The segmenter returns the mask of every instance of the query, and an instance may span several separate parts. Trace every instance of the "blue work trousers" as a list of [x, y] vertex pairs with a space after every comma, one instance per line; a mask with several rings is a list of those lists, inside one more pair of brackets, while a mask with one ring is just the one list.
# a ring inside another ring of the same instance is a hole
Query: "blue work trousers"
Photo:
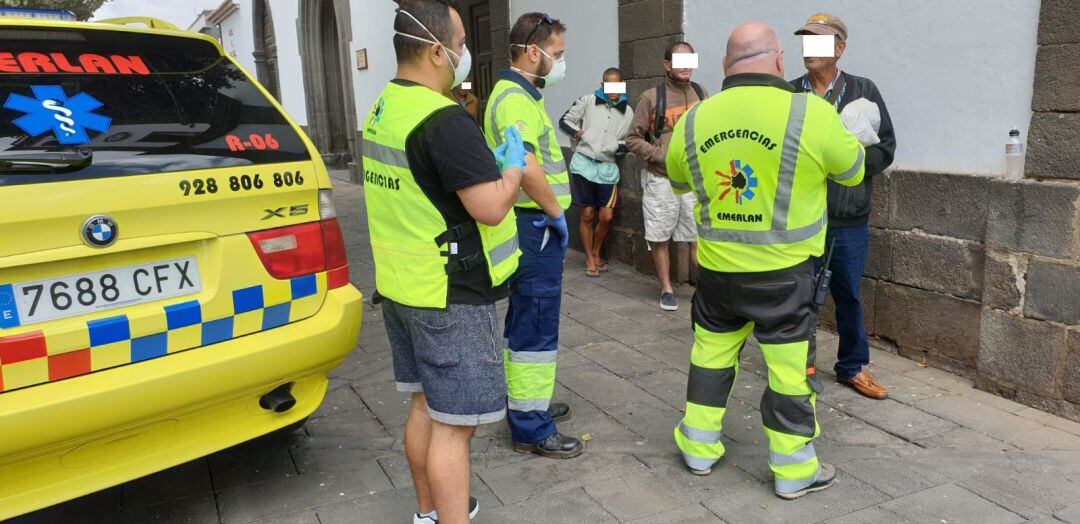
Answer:
[[[528, 360], [528, 356], [519, 354], [531, 352], [556, 352], [558, 347], [559, 324], [563, 269], [566, 252], [561, 246], [559, 235], [554, 229], [550, 229], [544, 242], [545, 230], [533, 227], [533, 221], [544, 218], [543, 212], [515, 209], [521, 254], [518, 268], [510, 281], [509, 307], [505, 322], [505, 336], [508, 340], [509, 358], [513, 358], [516, 352], [521, 359]], [[548, 413], [544, 402], [543, 409], [519, 410], [509, 407], [507, 416], [513, 442], [534, 443], [544, 440], [557, 432], [555, 423]]]

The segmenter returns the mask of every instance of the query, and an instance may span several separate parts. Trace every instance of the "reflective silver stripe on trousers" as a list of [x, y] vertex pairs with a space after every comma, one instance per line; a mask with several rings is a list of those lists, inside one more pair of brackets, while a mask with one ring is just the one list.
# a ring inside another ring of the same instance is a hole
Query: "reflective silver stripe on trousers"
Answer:
[[778, 179], [777, 190], [774, 201], [772, 227], [773, 231], [783, 231], [787, 229], [789, 211], [802, 132], [804, 126], [807, 101], [807, 95], [803, 93], [792, 94], [790, 111], [786, 128]]
[[855, 176], [863, 166], [865, 159], [865, 150], [860, 146], [858, 156], [856, 161], [850, 169], [844, 173], [830, 176], [834, 181], [841, 182], [849, 180]]
[[408, 159], [405, 151], [387, 146], [367, 140], [362, 140], [362, 156], [370, 158], [380, 163], [394, 167], [409, 169]]
[[682, 454], [684, 461], [689, 468], [699, 470], [708, 470], [720, 459], [714, 459], [698, 457], [683, 452]]
[[794, 493], [806, 488], [815, 482], [820, 474], [821, 469], [820, 466], [812, 477], [804, 479], [784, 480], [776, 478], [775, 480], [774, 486], [776, 491], [784, 493]]
[[508, 350], [510, 363], [527, 364], [546, 364], [555, 363], [557, 358], [557, 350], [547, 351], [518, 351]]
[[774, 201], [772, 228], [767, 231], [750, 231], [711, 227], [711, 216], [708, 209], [710, 199], [706, 191], [698, 157], [694, 125], [697, 110], [702, 104], [697, 105], [686, 114], [686, 152], [698, 199], [701, 209], [698, 235], [705, 240], [756, 245], [786, 244], [799, 242], [813, 237], [822, 231], [827, 223], [827, 214], [823, 214], [822, 218], [806, 226], [792, 230], [787, 230], [788, 216], [802, 130], [804, 126], [807, 100], [806, 94], [793, 94], [791, 104], [780, 165], [777, 190]]
[[788, 455], [784, 455], [774, 452], [770, 452], [769, 464], [773, 466], [784, 466], [804, 464], [816, 457], [816, 452], [811, 442], [804, 447]]
[[503, 135], [499, 131], [497, 123], [497, 112], [499, 104], [508, 96], [512, 94], [521, 94], [527, 96], [531, 96], [525, 90], [518, 88], [511, 88], [500, 94], [492, 103], [490, 109], [490, 125], [489, 129], [494, 137], [496, 145], [500, 145], [503, 141]]
[[550, 403], [550, 399], [538, 399], [516, 400], [512, 398], [508, 398], [508, 407], [512, 410], [525, 412], [532, 411], [546, 411], [548, 408]]
[[[570, 184], [566, 183], [567, 184], [550, 184], [555, 197], [567, 196], [571, 195]], [[517, 203], [530, 203], [534, 201], [521, 189]]]
[[518, 237], [515, 233], [511, 238], [499, 245], [489, 251], [489, 256], [492, 266], [497, 266], [511, 257], [519, 248]]
[[714, 444], [720, 441], [722, 433], [722, 431], [710, 431], [698, 429], [688, 425], [684, 422], [680, 422], [679, 427], [680, 431], [685, 437], [694, 442], [704, 444]]

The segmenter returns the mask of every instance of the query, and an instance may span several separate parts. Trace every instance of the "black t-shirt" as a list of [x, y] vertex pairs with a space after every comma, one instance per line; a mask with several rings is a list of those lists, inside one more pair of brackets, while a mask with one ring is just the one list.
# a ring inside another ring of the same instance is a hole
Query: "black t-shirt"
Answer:
[[[434, 112], [406, 138], [406, 151], [410, 169], [417, 184], [442, 215], [448, 228], [461, 224], [475, 221], [468, 213], [456, 191], [479, 184], [500, 180], [502, 175], [477, 123], [461, 106], [456, 104]], [[506, 297], [508, 293], [507, 283], [493, 288], [487, 265], [482, 263], [467, 271], [456, 272], [449, 275], [448, 304], [489, 304]], [[458, 258], [482, 252], [482, 242], [478, 233], [474, 233], [458, 241]], [[409, 86], [417, 84], [401, 80], [394, 80], [398, 85]]]

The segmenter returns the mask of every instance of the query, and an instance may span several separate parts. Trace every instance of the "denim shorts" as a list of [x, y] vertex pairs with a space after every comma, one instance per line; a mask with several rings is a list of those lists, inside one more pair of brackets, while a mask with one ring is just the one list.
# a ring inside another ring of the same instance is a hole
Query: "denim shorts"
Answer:
[[497, 312], [494, 304], [482, 305], [451, 304], [446, 310], [418, 309], [385, 300], [382, 306], [387, 334], [392, 351], [394, 372], [397, 390], [410, 393], [421, 392], [425, 394], [429, 414], [436, 421], [449, 425], [472, 426], [496, 422], [505, 417], [507, 391], [501, 337], [497, 336]]

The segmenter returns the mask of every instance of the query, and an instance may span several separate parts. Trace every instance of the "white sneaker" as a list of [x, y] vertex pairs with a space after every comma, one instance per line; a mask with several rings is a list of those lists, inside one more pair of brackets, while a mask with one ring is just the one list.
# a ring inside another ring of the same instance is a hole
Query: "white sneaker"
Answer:
[[[438, 524], [437, 515], [433, 511], [433, 515], [426, 516], [422, 516], [418, 513], [414, 513], [413, 524]], [[469, 517], [471, 521], [478, 513], [479, 509], [478, 502], [476, 498], [470, 496], [469, 501]]]

